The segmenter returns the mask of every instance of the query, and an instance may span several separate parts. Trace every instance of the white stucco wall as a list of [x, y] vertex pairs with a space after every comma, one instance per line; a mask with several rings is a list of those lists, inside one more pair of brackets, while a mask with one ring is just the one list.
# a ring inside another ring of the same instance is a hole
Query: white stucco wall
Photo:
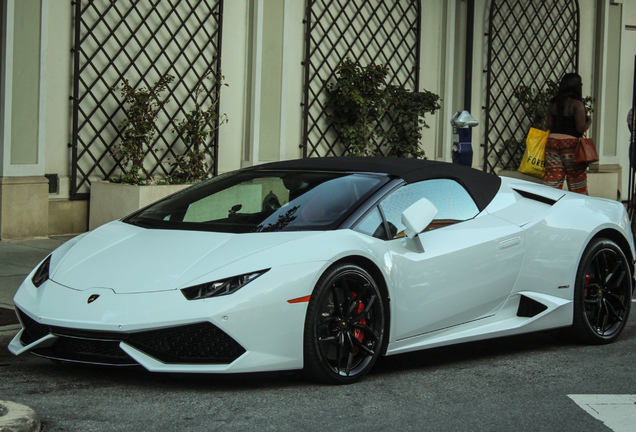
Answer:
[[41, 55], [45, 51], [48, 44], [47, 33], [49, 2], [40, 0], [31, 0], [25, 1], [7, 0], [3, 2], [2, 45], [2, 98], [0, 112], [2, 117], [0, 135], [0, 176], [9, 177], [42, 176], [44, 172], [44, 125], [46, 113], [43, 108], [46, 104], [45, 95], [40, 90], [46, 86], [46, 64]]
[[629, 185], [629, 161], [628, 156], [630, 135], [627, 127], [626, 116], [633, 103], [634, 77], [636, 73], [635, 67], [636, 45], [636, 3], [632, 0], [624, 0], [622, 5], [624, 14], [623, 17], [620, 53], [620, 78], [618, 106], [618, 112], [616, 121], [617, 156], [617, 163], [620, 163], [623, 168], [622, 182], [623, 190], [623, 199], [627, 198], [627, 189]]
[[38, 131], [40, 98], [39, 89], [40, 76], [43, 71], [40, 65], [41, 57], [39, 52], [41, 41], [39, 24], [42, 12], [42, 4], [40, 0], [23, 0], [13, 4], [13, 34], [12, 79], [13, 94], [19, 96], [13, 98], [11, 102], [11, 152], [9, 161], [11, 165], [33, 165], [38, 164], [38, 140], [39, 136]]
[[[424, 130], [422, 144], [428, 158], [450, 160], [451, 135], [449, 121], [453, 112], [463, 108], [465, 20], [465, 1], [457, 0], [423, 0], [420, 87], [438, 94], [443, 98], [441, 111], [425, 119], [432, 128]], [[251, 39], [254, 30], [250, 28], [250, 0], [233, 0], [225, 3], [223, 29], [222, 70], [229, 87], [223, 87], [220, 110], [228, 115], [229, 122], [219, 130], [219, 172], [234, 170], [244, 165], [246, 142], [250, 138], [249, 129], [254, 121], [247, 107], [255, 96], [261, 98], [261, 107], [270, 107], [262, 99], [268, 96], [263, 88], [255, 95], [249, 71], [253, 65], [248, 58]], [[70, 52], [73, 38], [72, 7], [70, 2], [57, 3], [48, 11], [48, 50], [46, 54], [46, 156], [45, 172], [60, 174], [60, 195], [52, 195], [51, 198], [68, 198], [71, 163], [71, 151], [68, 147], [71, 137], [72, 58]], [[266, 143], [265, 159], [288, 159], [301, 157], [303, 80], [304, 34], [303, 20], [306, 3], [295, 0], [278, 0], [276, 6], [285, 16], [278, 18], [282, 24], [281, 76], [269, 74], [261, 85], [275, 84], [281, 95], [271, 109], [279, 110], [278, 125], [269, 124], [270, 134], [279, 141]], [[616, 155], [606, 154], [601, 162], [622, 164], [626, 183], [627, 161], [625, 157], [628, 137], [622, 116], [631, 104], [631, 84], [633, 77], [633, 56], [636, 52], [636, 1], [623, 1], [623, 24], [620, 74], [619, 101], [605, 102], [618, 104], [618, 119], [604, 119], [602, 109], [595, 117], [595, 123], [604, 121], [607, 127], [616, 128]], [[473, 130], [474, 167], [482, 167], [482, 150], [486, 76], [483, 71], [486, 67], [486, 40], [484, 27], [487, 23], [489, 0], [475, 0], [472, 106], [468, 109], [481, 124]], [[583, 79], [585, 94], [594, 94], [599, 78], [594, 72], [599, 57], [597, 38], [602, 36], [597, 27], [599, 2], [595, 0], [579, 0], [581, 22], [580, 71]], [[263, 162], [255, 159], [246, 164]], [[272, 134], [271, 129], [278, 129], [278, 134]]]
[[54, 199], [68, 199], [70, 190], [71, 156], [71, 149], [67, 146], [71, 142], [72, 120], [72, 102], [69, 98], [72, 94], [72, 57], [71, 50], [73, 38], [72, 9], [71, 2], [56, 2], [56, 6], [49, 9], [48, 33], [49, 45], [45, 58], [47, 63], [46, 92], [46, 124], [45, 173], [50, 174], [58, 174], [60, 178], [60, 193], [49, 196]]
[[302, 64], [304, 57], [304, 28], [303, 21], [305, 10], [305, 2], [285, 0], [285, 26], [283, 36], [283, 68], [282, 85], [281, 140], [282, 144], [281, 159], [294, 159], [302, 157], [302, 150], [300, 146], [302, 139], [302, 118], [303, 112], [302, 108], [304, 75]]
[[624, 11], [625, 17], [625, 23], [628, 25], [636, 25], [636, 2], [634, 2], [630, 0], [623, 0], [622, 2], [625, 12]]
[[304, 3], [290, 0], [271, 2], [255, 2], [255, 7], [250, 9], [249, 0], [239, 0], [225, 5], [222, 57], [222, 69], [230, 88], [223, 89], [221, 111], [227, 113], [230, 122], [221, 128], [219, 135], [219, 173], [273, 160], [299, 158], [303, 156], [300, 147], [302, 133], [302, 113], [303, 71], [301, 63], [304, 55], [304, 27], [302, 22], [304, 13]]
[[241, 163], [244, 135], [245, 111], [244, 107], [246, 95], [247, 53], [248, 35], [246, 31], [249, 18], [248, 0], [233, 0], [231, 5], [226, 5], [224, 12], [221, 67], [228, 87], [223, 87], [221, 95], [220, 112], [227, 114], [229, 121], [219, 129], [219, 158], [218, 165], [219, 173], [235, 170], [241, 168]]
[[443, 99], [441, 103], [442, 107], [435, 115], [426, 114], [425, 121], [431, 127], [422, 131], [421, 145], [426, 155], [430, 159], [445, 158], [444, 150], [440, 148], [440, 140], [444, 140], [444, 134], [440, 133], [441, 129], [447, 125], [449, 120], [449, 110], [456, 110], [452, 101], [447, 96], [451, 94], [448, 88], [445, 88], [445, 78], [446, 56], [452, 54], [445, 51], [447, 34], [446, 30], [447, 24], [445, 20], [447, 8], [452, 8], [453, 0], [447, 3], [434, 0], [422, 0], [421, 30], [420, 61], [421, 66], [419, 76], [420, 90], [427, 90], [437, 94]]

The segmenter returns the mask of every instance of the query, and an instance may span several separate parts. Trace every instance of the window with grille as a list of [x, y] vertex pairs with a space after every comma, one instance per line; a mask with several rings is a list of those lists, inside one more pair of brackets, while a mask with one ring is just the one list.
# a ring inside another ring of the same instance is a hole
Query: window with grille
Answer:
[[419, 49], [421, 0], [307, 0], [305, 23], [306, 29], [305, 36], [303, 138], [303, 157], [341, 156], [344, 150], [339, 143], [337, 134], [327, 120], [327, 84], [335, 79], [335, 70], [344, 59], [349, 58], [365, 66], [372, 63], [386, 65], [389, 69], [387, 84], [402, 86], [418, 92]]
[[521, 85], [529, 86], [536, 91], [540, 90], [548, 80], [558, 82], [564, 73], [578, 72], [579, 50], [579, 6], [577, 0], [491, 0], [488, 27], [487, 93], [486, 98], [485, 143], [483, 169], [490, 172], [506, 169], [516, 170], [525, 148], [525, 139], [530, 127], [530, 122], [513, 92]]
[[[176, 156], [185, 152], [183, 141], [173, 131], [175, 126], [195, 105], [194, 89], [207, 75], [220, 76], [221, 43], [223, 0], [166, 0], [156, 1], [75, 0], [74, 23], [73, 120], [71, 198], [84, 199], [88, 194], [91, 179], [109, 179], [120, 176], [122, 171], [121, 161], [113, 151], [121, 138], [119, 127], [126, 114], [119, 87], [125, 77], [133, 87], [150, 87], [164, 74], [171, 74], [176, 78], [165, 95], [171, 99], [159, 112], [155, 140], [146, 154], [144, 165], [149, 174], [159, 177], [168, 176]], [[218, 145], [215, 134], [206, 145], [212, 174], [216, 174]], [[205, 105], [211, 103], [218, 93], [218, 83], [209, 86], [199, 98], [199, 103]]]

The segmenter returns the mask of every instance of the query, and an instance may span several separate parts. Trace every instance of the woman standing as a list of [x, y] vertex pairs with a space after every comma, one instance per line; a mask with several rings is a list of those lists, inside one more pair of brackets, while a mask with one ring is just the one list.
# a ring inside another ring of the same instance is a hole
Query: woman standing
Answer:
[[548, 108], [547, 121], [547, 126], [550, 132], [546, 146], [546, 168], [544, 178], [544, 184], [561, 189], [565, 178], [567, 177], [568, 190], [587, 195], [587, 177], [586, 172], [587, 164], [575, 163], [574, 158], [578, 140], [589, 127], [591, 123], [591, 117], [586, 114], [585, 107], [582, 101], [582, 83], [580, 75], [572, 72], [564, 75], [559, 85], [558, 93], [552, 100]]

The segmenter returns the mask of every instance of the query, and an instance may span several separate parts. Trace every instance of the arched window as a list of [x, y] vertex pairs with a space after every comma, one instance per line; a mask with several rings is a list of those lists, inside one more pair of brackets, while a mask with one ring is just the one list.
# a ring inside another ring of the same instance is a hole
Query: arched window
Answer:
[[521, 84], [537, 90], [541, 89], [548, 80], [558, 82], [565, 72], [578, 72], [579, 52], [579, 35], [580, 17], [578, 0], [492, 0], [490, 6], [487, 38], [488, 42], [486, 113], [485, 128], [484, 170], [492, 173], [499, 169], [517, 169], [525, 147], [525, 138], [529, 128], [529, 120], [513, 93]]
[[385, 65], [390, 69], [387, 84], [401, 85], [418, 92], [419, 48], [421, 1], [415, 0], [307, 0], [305, 23], [306, 29], [305, 39], [304, 84], [303, 140], [302, 144], [304, 157], [341, 156], [343, 149], [338, 145], [336, 133], [326, 120], [327, 83], [333, 80], [336, 67], [347, 57], [365, 66], [372, 63]]
[[[121, 93], [117, 88], [125, 77], [133, 87], [151, 87], [162, 75], [171, 74], [176, 78], [169, 88], [170, 103], [162, 108], [152, 149], [147, 152], [144, 166], [150, 175], [165, 176], [171, 168], [168, 162], [183, 152], [183, 144], [178, 135], [171, 132], [177, 123], [195, 106], [195, 87], [203, 80], [208, 85], [197, 101], [206, 107], [218, 93], [218, 80], [215, 88], [205, 78], [209, 72], [212, 77], [220, 76], [220, 65], [223, 0], [199, 0], [195, 2], [180, 0], [165, 2], [90, 0], [75, 0], [74, 22], [73, 121], [71, 198], [83, 198], [88, 194], [90, 178], [108, 179], [120, 175], [120, 161], [113, 157], [113, 149], [121, 140], [119, 127], [125, 116]], [[206, 151], [214, 159], [208, 162], [216, 175], [217, 143], [215, 133]]]

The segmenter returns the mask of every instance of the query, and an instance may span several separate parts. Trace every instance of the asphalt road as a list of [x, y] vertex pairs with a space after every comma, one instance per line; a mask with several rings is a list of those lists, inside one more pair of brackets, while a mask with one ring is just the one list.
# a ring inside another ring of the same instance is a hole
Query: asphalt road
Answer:
[[58, 364], [32, 356], [13, 357], [4, 347], [0, 351], [0, 398], [33, 407], [43, 422], [45, 431], [300, 431], [440, 431], [610, 431], [607, 427], [584, 411], [569, 398], [569, 394], [636, 394], [636, 320], [633, 315], [618, 343], [604, 346], [585, 346], [564, 342], [547, 334], [536, 334], [430, 350], [383, 358], [362, 382], [347, 386], [316, 385], [293, 373], [228, 376], [189, 376], [152, 374], [141, 369], [122, 369]]

